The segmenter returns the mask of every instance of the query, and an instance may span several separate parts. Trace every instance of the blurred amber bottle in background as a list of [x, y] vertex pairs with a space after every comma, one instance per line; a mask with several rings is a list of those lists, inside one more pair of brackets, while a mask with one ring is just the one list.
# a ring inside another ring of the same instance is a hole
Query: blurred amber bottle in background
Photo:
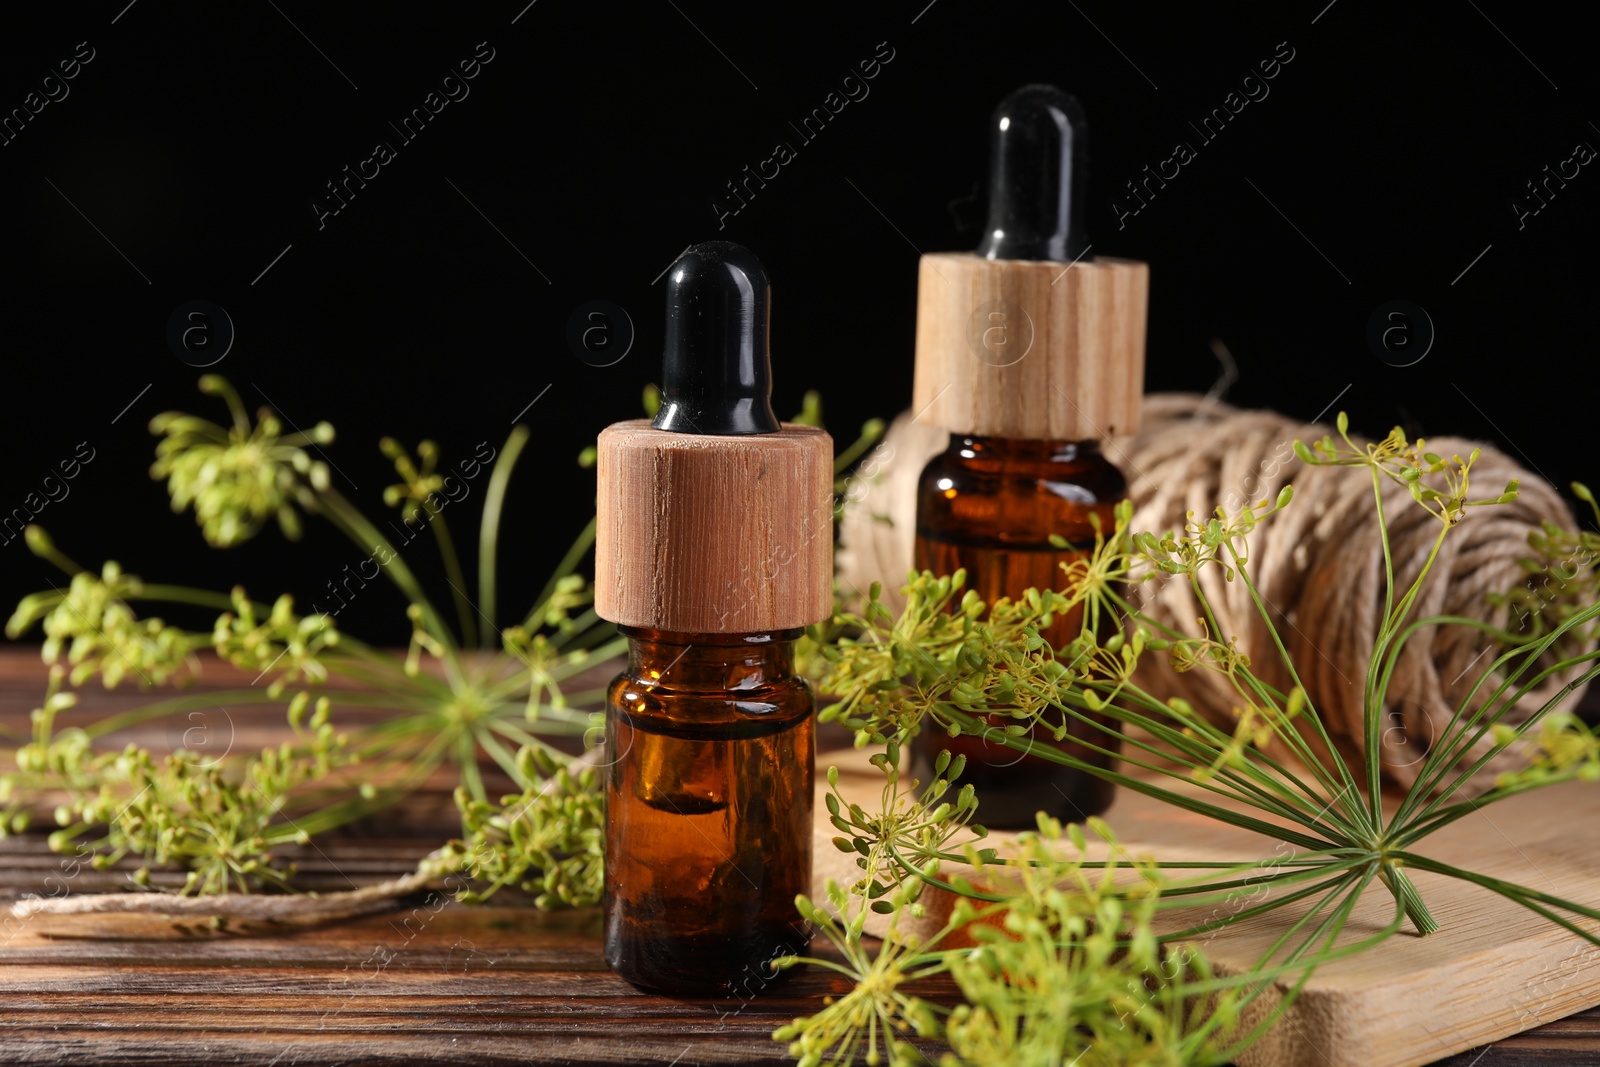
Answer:
[[[1026, 86], [1003, 100], [992, 121], [989, 221], [985, 238], [975, 252], [924, 255], [920, 267], [914, 407], [921, 420], [951, 431], [949, 447], [925, 466], [918, 487], [914, 566], [945, 576], [965, 568], [968, 586], [988, 602], [1036, 588], [1061, 588], [1063, 564], [1094, 544], [1093, 515], [1109, 533], [1115, 504], [1127, 494], [1125, 476], [1102, 453], [1099, 441], [1136, 429], [1142, 392], [1148, 269], [1143, 263], [1091, 256], [1081, 218], [1087, 159], [1086, 126], [1077, 100], [1051, 86]], [[993, 738], [1013, 719], [998, 711], [989, 717], [994, 733], [952, 739], [934, 727], [921, 735], [918, 768], [924, 772], [940, 749], [967, 756], [963, 780], [976, 786], [979, 822], [994, 828], [1031, 828], [1040, 810], [1064, 821], [1081, 821], [1108, 808], [1114, 787], [1091, 774], [1006, 747]], [[1035, 729], [1031, 744], [1057, 746], [1096, 766], [1110, 766], [1119, 735], [1070, 718], [1068, 736], [1059, 743], [1048, 729]], [[1081, 616], [1059, 617], [1043, 636], [1059, 649], [1081, 631]], [[1052, 534], [1067, 539], [1067, 550], [1051, 545]]]

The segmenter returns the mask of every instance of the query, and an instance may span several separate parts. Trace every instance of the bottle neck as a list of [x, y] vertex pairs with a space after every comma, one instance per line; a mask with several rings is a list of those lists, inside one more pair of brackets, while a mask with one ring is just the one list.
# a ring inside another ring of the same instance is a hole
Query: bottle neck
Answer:
[[1015, 439], [951, 433], [947, 450], [963, 459], [983, 459], [1073, 463], [1101, 458], [1100, 443], [1095, 440], [1072, 441]]
[[804, 631], [798, 628], [761, 633], [739, 634], [699, 634], [621, 626], [618, 630], [629, 640], [628, 674], [645, 683], [679, 689], [723, 691], [738, 691], [795, 679], [795, 643]]

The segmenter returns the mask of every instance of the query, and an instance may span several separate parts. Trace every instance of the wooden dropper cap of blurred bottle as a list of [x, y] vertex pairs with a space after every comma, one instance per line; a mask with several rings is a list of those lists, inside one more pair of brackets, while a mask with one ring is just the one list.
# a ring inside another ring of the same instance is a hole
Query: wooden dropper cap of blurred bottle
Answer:
[[595, 609], [601, 617], [621, 625], [689, 633], [760, 633], [810, 625], [832, 613], [833, 440], [819, 428], [779, 423], [772, 409], [768, 329], [770, 283], [757, 257], [730, 242], [707, 242], [689, 249], [669, 270], [662, 406], [655, 419], [617, 423], [604, 430], [598, 440]]
[[922, 421], [959, 434], [1030, 440], [1090, 440], [1128, 433], [1138, 427], [1144, 372], [1148, 266], [1140, 262], [1091, 256], [1082, 221], [1087, 165], [1086, 123], [1077, 100], [1053, 86], [1028, 85], [1013, 93], [997, 108], [992, 120], [989, 218], [986, 235], [976, 252], [926, 254], [920, 260], [913, 409]]

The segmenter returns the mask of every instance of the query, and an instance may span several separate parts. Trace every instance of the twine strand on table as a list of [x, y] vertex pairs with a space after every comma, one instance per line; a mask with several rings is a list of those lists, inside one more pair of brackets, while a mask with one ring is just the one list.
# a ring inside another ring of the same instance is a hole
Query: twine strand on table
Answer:
[[[391, 909], [400, 898], [441, 886], [445, 880], [435, 872], [422, 870], [351, 890], [320, 894], [279, 893], [275, 894], [226, 893], [200, 896], [188, 896], [171, 892], [80, 894], [57, 897], [32, 897], [17, 902], [9, 909], [13, 918], [24, 921], [88, 915], [144, 915], [156, 920], [156, 930], [171, 926], [173, 934], [191, 934], [195, 921], [220, 932], [244, 930], [257, 925], [294, 926], [316, 925]], [[92, 928], [64, 927], [72, 935], [81, 936]], [[54, 926], [41, 926], [39, 932], [49, 934], [60, 932]]]

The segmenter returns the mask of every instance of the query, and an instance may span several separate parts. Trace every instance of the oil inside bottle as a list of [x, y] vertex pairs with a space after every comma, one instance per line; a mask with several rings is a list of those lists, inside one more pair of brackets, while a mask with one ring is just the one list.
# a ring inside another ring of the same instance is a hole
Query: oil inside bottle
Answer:
[[793, 672], [793, 631], [760, 635], [692, 635], [623, 628], [630, 640], [630, 667], [610, 688], [608, 719], [608, 778], [606, 952], [610, 965], [635, 985], [672, 992], [725, 993], [777, 980], [769, 961], [805, 950], [811, 932], [793, 908], [795, 895], [810, 892], [813, 737], [811, 692]]
[[[914, 566], [943, 576], [965, 568], [968, 586], [989, 604], [1002, 597], [1018, 598], [1027, 588], [1060, 588], [1065, 578], [1061, 565], [1079, 559], [1094, 546], [1093, 514], [1108, 532], [1112, 527], [1114, 504], [1126, 495], [1126, 480], [1092, 442], [1021, 441], [953, 434], [948, 449], [930, 461], [920, 479]], [[994, 829], [1033, 828], [1040, 809], [1065, 822], [1079, 822], [1108, 808], [1114, 792], [1112, 784], [1087, 773], [1001, 744], [1004, 727], [1016, 721], [1001, 711], [988, 716], [989, 730], [952, 739], [937, 730], [923, 733], [916, 768], [925, 781], [938, 750], [967, 756], [963, 780], [974, 785], [980, 804], [976, 820]], [[1108, 767], [1118, 744], [1118, 735], [1067, 716], [1067, 737], [1059, 743], [1045, 723], [1030, 732], [1028, 745], [1056, 747], [1096, 766]], [[1082, 632], [1081, 610], [1059, 616], [1040, 635], [1058, 649]], [[1052, 533], [1065, 538], [1071, 547], [1060, 550], [1050, 543]]]

